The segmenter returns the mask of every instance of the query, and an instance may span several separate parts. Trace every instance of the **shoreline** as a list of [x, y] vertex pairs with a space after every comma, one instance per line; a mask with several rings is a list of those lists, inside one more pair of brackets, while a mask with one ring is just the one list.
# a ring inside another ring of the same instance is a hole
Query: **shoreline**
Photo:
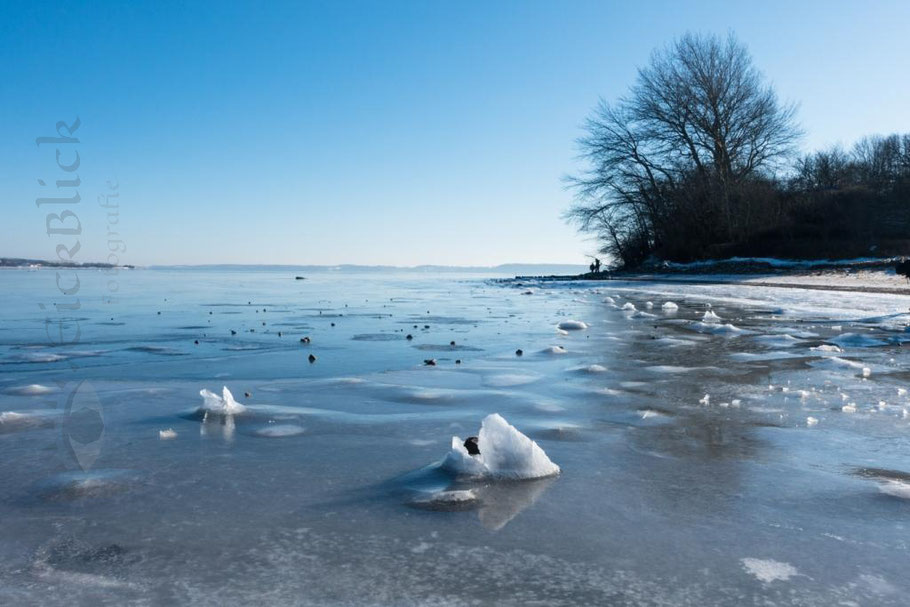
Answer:
[[607, 284], [614, 281], [643, 282], [673, 284], [723, 285], [728, 284], [756, 287], [885, 294], [910, 296], [910, 280], [891, 272], [880, 270], [861, 270], [846, 272], [842, 269], [824, 269], [809, 273], [802, 271], [747, 273], [618, 273], [597, 275], [587, 274], [572, 276], [518, 276], [506, 282], [572, 282], [589, 281]]

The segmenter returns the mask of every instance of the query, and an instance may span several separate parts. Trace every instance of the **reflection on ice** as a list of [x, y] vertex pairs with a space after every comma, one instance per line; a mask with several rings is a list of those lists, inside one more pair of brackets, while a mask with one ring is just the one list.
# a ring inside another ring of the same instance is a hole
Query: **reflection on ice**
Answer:
[[68, 501], [77, 499], [106, 497], [127, 490], [136, 480], [136, 474], [127, 470], [94, 470], [86, 472], [81, 471], [60, 473], [41, 482], [37, 486], [37, 494], [46, 501]]

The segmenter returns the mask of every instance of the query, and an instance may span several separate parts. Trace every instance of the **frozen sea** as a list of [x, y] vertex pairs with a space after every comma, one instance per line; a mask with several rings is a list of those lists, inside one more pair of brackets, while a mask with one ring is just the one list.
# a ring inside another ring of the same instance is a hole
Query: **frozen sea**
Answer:
[[[77, 293], [60, 294], [54, 270], [0, 272], [0, 605], [845, 605], [908, 605], [910, 599], [910, 296], [722, 285], [694, 285], [612, 281], [579, 283], [495, 282], [487, 276], [323, 273], [295, 281], [293, 271], [135, 270], [111, 274], [85, 269]], [[497, 413], [537, 443], [561, 470], [560, 475], [525, 481], [457, 478], [440, 467], [454, 436], [473, 436], [490, 413]], [[200, 389], [221, 393], [225, 385], [245, 409], [236, 415], [204, 415]], [[568, 320], [582, 321], [587, 329], [558, 330]]]

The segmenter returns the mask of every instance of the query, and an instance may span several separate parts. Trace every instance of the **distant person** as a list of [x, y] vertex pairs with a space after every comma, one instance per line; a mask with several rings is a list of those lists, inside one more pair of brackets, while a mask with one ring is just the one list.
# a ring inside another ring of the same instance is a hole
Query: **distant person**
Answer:
[[896, 264], [895, 269], [896, 273], [910, 279], [910, 260], [903, 258]]
[[589, 273], [591, 273], [593, 274], [595, 270], [595, 264], [593, 263], [592, 262], [589, 266]]
[[595, 256], [594, 265], [593, 263], [595, 273], [600, 273], [601, 269], [601, 261], [597, 258]]

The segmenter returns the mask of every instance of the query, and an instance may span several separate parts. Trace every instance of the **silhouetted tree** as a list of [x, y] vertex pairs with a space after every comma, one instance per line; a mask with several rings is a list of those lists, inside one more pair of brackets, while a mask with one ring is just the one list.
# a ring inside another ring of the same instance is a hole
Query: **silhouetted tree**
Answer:
[[589, 164], [585, 173], [569, 179], [578, 200], [567, 214], [581, 229], [595, 234], [603, 240], [603, 251], [631, 266], [658, 250], [673, 258], [705, 256], [711, 245], [732, 241], [769, 223], [780, 211], [773, 199], [768, 207], [774, 168], [792, 152], [800, 133], [794, 122], [795, 106], [783, 104], [755, 67], [746, 48], [735, 38], [688, 34], [651, 56], [650, 64], [638, 71], [637, 81], [627, 95], [611, 105], [602, 100], [585, 125], [586, 134], [579, 140], [582, 158]]

